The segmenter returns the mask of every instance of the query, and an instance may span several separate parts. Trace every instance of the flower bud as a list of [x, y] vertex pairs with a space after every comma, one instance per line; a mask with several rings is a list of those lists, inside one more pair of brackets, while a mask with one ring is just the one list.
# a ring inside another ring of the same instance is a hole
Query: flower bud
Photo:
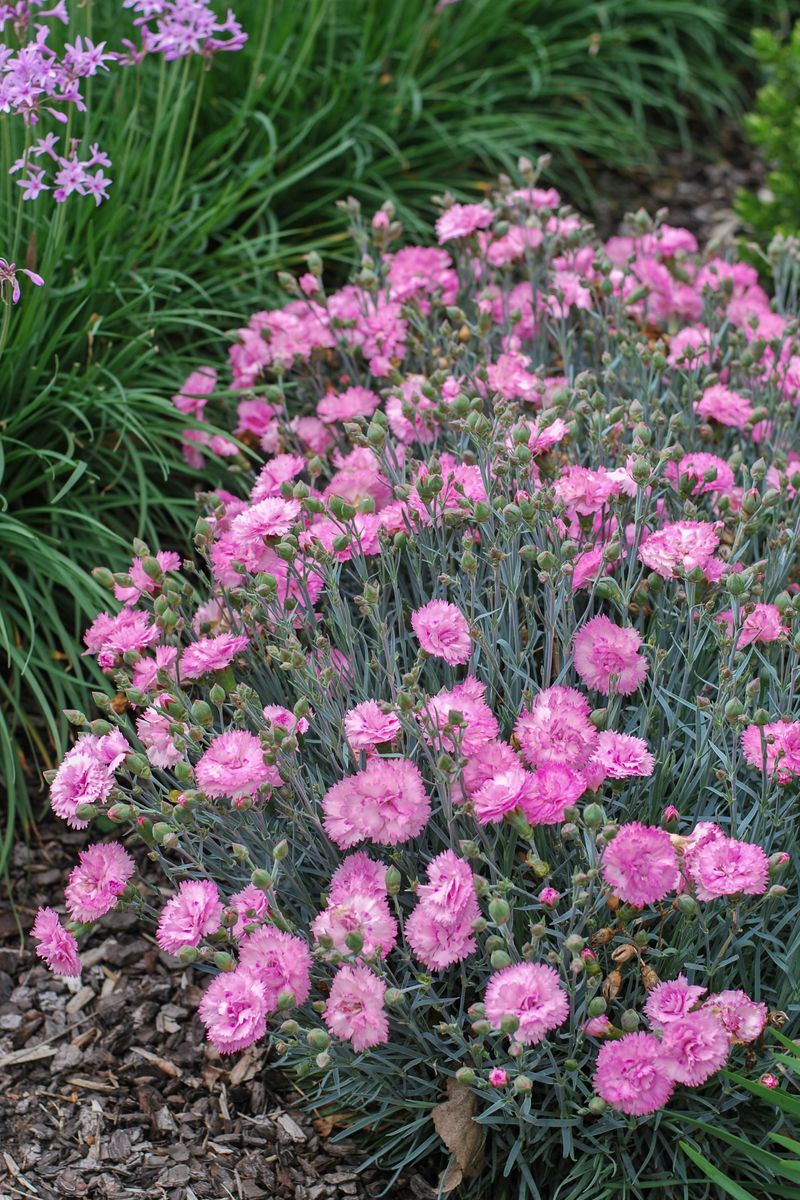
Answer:
[[600, 1096], [593, 1096], [588, 1102], [587, 1106], [591, 1115], [601, 1115], [607, 1110], [607, 1103]]
[[661, 815], [661, 827], [667, 830], [676, 828], [680, 820], [680, 813], [674, 805], [667, 805], [664, 809]]
[[620, 1021], [620, 1026], [626, 1032], [633, 1032], [638, 1029], [640, 1022], [639, 1014], [634, 1009], [628, 1009], [623, 1012]]
[[352, 930], [345, 935], [345, 943], [349, 950], [358, 955], [363, 948], [364, 942], [363, 934], [357, 930]]
[[607, 1009], [607, 1002], [601, 997], [594, 997], [589, 1003], [587, 1009], [589, 1017], [598, 1017], [604, 1015]]
[[505, 924], [509, 919], [511, 912], [509, 904], [504, 899], [496, 898], [489, 903], [489, 913], [493, 922], [498, 925]]
[[455, 1077], [458, 1083], [468, 1087], [475, 1082], [475, 1072], [472, 1068], [466, 1067], [462, 1067], [457, 1070]]
[[267, 891], [272, 888], [274, 881], [272, 874], [265, 870], [261, 869], [257, 869], [252, 872], [251, 877], [251, 883], [256, 887], [263, 891]]
[[505, 951], [497, 950], [492, 953], [490, 957], [490, 963], [493, 971], [499, 970], [505, 967], [510, 966], [512, 961], [510, 957]]
[[527, 1075], [518, 1075], [514, 1081], [514, 1090], [519, 1093], [526, 1094], [531, 1092], [533, 1088], [533, 1082]]
[[606, 820], [606, 815], [602, 806], [595, 803], [586, 806], [583, 811], [583, 819], [584, 823], [588, 828], [593, 829], [598, 828], [604, 824]]
[[212, 962], [223, 972], [230, 972], [234, 970], [236, 966], [236, 961], [230, 953], [223, 951], [217, 951], [212, 956]]
[[518, 1017], [512, 1014], [506, 1014], [502, 1019], [500, 1025], [501, 1032], [508, 1035], [512, 1035], [518, 1030], [520, 1022]]
[[275, 845], [272, 851], [272, 857], [274, 861], [280, 861], [287, 857], [289, 847], [287, 841], [283, 839]]
[[313, 1049], [319, 1051], [327, 1050], [331, 1043], [331, 1039], [327, 1032], [318, 1028], [309, 1031], [306, 1039], [309, 1046]]

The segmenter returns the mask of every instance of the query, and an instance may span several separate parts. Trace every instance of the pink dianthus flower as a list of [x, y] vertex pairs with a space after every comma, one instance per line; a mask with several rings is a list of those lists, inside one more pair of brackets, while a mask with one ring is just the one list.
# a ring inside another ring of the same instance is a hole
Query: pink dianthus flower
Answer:
[[491, 225], [494, 218], [493, 211], [482, 204], [460, 204], [456, 203], [447, 208], [437, 221], [435, 227], [439, 243], [443, 244], [450, 240], [464, 238], [480, 229], [484, 229]]
[[729, 1054], [730, 1044], [728, 1035], [720, 1019], [710, 1010], [704, 1008], [698, 1011], [689, 1013], [678, 1019], [663, 1026], [662, 1049], [668, 1061], [671, 1075], [678, 1082], [691, 1087], [699, 1086], [724, 1066]]
[[463, 614], [455, 605], [439, 600], [433, 600], [413, 613], [411, 619], [412, 626], [423, 650], [435, 657], [441, 658], [450, 665], [461, 665], [469, 660], [472, 650], [472, 641], [467, 620]]
[[674, 1090], [675, 1082], [668, 1067], [668, 1059], [658, 1038], [645, 1032], [632, 1032], [618, 1040], [604, 1042], [598, 1055], [594, 1083], [596, 1093], [612, 1107], [626, 1114], [640, 1116], [652, 1113], [664, 1107]]
[[[442, 744], [448, 751], [453, 751], [458, 743], [463, 754], [468, 757], [472, 756], [486, 743], [497, 738], [499, 730], [498, 722], [485, 698], [485, 686], [472, 676], [468, 677], [450, 690], [443, 690], [427, 700], [423, 712], [425, 717], [441, 735]], [[456, 711], [463, 719], [457, 735], [445, 734], [444, 729]]]
[[591, 619], [575, 634], [573, 646], [574, 666], [583, 683], [587, 686], [608, 695], [613, 684], [615, 691], [623, 695], [630, 695], [641, 685], [647, 673], [648, 661], [638, 653], [642, 643], [641, 635], [633, 628], [619, 626], [604, 615], [600, 614]]
[[217, 736], [195, 766], [195, 778], [198, 788], [213, 798], [227, 797], [233, 800], [254, 796], [265, 785], [279, 786], [280, 778], [275, 768], [264, 763], [264, 753], [258, 738], [250, 732], [242, 730], [230, 730]]
[[515, 1041], [523, 1045], [537, 1044], [550, 1032], [562, 1024], [569, 1016], [569, 999], [554, 968], [544, 964], [533, 964], [525, 962], [508, 966], [493, 974], [488, 981], [485, 996], [485, 1014], [494, 1028], [499, 1029], [505, 1017], [511, 1016], [519, 1019], [519, 1025], [513, 1036]]
[[639, 550], [639, 559], [650, 569], [664, 578], [677, 578], [679, 573], [686, 573], [697, 567], [703, 568], [714, 553], [719, 543], [719, 535], [714, 524], [702, 521], [679, 521], [664, 525], [661, 529], [649, 533], [643, 540]]
[[632, 777], [649, 777], [653, 773], [655, 761], [644, 740], [632, 735], [607, 730], [599, 733], [595, 750], [589, 766], [600, 770], [606, 778], [621, 779]]
[[644, 1007], [644, 1011], [652, 1028], [657, 1030], [684, 1017], [697, 1005], [708, 989], [695, 985], [690, 985], [685, 975], [679, 974], [676, 979], [665, 981], [657, 985], [650, 993]]
[[514, 732], [523, 757], [530, 765], [538, 767], [549, 764], [564, 765], [579, 770], [589, 761], [597, 745], [598, 732], [589, 719], [590, 706], [585, 696], [577, 690], [560, 685], [555, 685], [537, 694], [530, 712], [523, 711], [517, 721]]
[[79, 852], [79, 863], [71, 871], [65, 893], [66, 906], [72, 919], [79, 921], [94, 921], [112, 909], [116, 904], [119, 896], [124, 890], [135, 869], [134, 861], [119, 842], [94, 844]]
[[182, 680], [194, 680], [207, 673], [222, 670], [227, 667], [236, 655], [245, 649], [248, 644], [248, 638], [242, 634], [238, 636], [228, 633], [222, 633], [213, 637], [200, 638], [185, 649], [180, 660], [179, 669]]
[[680, 874], [677, 856], [669, 834], [657, 827], [633, 822], [621, 826], [615, 836], [604, 848], [601, 860], [603, 878], [621, 900], [636, 907], [641, 907], [657, 902], [679, 886]]
[[533, 773], [516, 764], [487, 780], [475, 793], [472, 798], [475, 815], [480, 825], [501, 821], [505, 814], [519, 808], [525, 810], [528, 802], [532, 801], [535, 784]]
[[238, 918], [232, 930], [233, 936], [239, 941], [245, 934], [247, 925], [260, 923], [267, 916], [269, 909], [267, 897], [262, 889], [252, 884], [248, 885], [230, 896], [229, 907], [237, 914]]
[[721, 424], [741, 429], [751, 419], [753, 411], [750, 400], [720, 383], [706, 389], [700, 400], [695, 403], [695, 409], [699, 416], [705, 419], [712, 419]]
[[56, 974], [64, 976], [79, 976], [82, 970], [75, 937], [63, 927], [59, 916], [51, 907], [39, 907], [30, 935], [40, 943], [36, 949], [36, 954], [45, 961], [48, 967]]
[[422, 831], [430, 815], [430, 802], [419, 769], [407, 759], [389, 759], [373, 757], [364, 770], [342, 780], [330, 788], [323, 799], [324, 825], [329, 837], [343, 850], [366, 838], [380, 844], [393, 845], [408, 841]]
[[203, 995], [198, 1008], [198, 1015], [207, 1029], [208, 1038], [221, 1054], [235, 1053], [261, 1039], [266, 1034], [267, 1005], [264, 986], [252, 973], [240, 966], [232, 972], [222, 972], [215, 977]]
[[765, 761], [767, 774], [776, 776], [780, 783], [786, 783], [795, 776], [800, 775], [800, 721], [789, 722], [781, 721], [762, 726], [750, 725], [741, 734], [741, 743], [745, 759], [753, 766], [763, 770]]
[[305, 941], [296, 935], [266, 925], [243, 938], [240, 943], [240, 967], [245, 968], [259, 980], [264, 988], [268, 1012], [276, 1009], [281, 993], [292, 993], [295, 1005], [302, 1005], [308, 998], [311, 988], [311, 956]]
[[352, 966], [346, 965], [339, 968], [333, 980], [324, 1013], [325, 1023], [330, 1033], [336, 1037], [350, 1041], [355, 1051], [359, 1052], [384, 1043], [388, 1041], [388, 1019], [383, 1006], [386, 987], [378, 976], [365, 966], [359, 965]]
[[564, 820], [566, 808], [574, 804], [587, 789], [587, 783], [582, 773], [568, 766], [554, 763], [544, 763], [533, 773], [531, 789], [521, 800], [522, 811], [532, 825], [550, 825], [559, 823]]
[[690, 879], [694, 885], [697, 898], [702, 901], [709, 901], [719, 897], [738, 894], [762, 894], [767, 891], [769, 862], [766, 854], [759, 845], [738, 841], [720, 833], [715, 837], [711, 838], [684, 853], [684, 865]]
[[742, 990], [728, 990], [709, 996], [703, 1007], [709, 1009], [718, 1017], [734, 1044], [745, 1044], [753, 1041], [760, 1036], [766, 1025], [768, 1017], [768, 1005], [754, 1001]]
[[166, 902], [161, 912], [156, 934], [158, 945], [167, 953], [175, 955], [185, 946], [197, 947], [201, 939], [219, 928], [223, 911], [223, 907], [216, 884], [207, 880], [185, 880], [180, 883], [178, 892]]
[[392, 743], [402, 729], [399, 719], [394, 712], [386, 712], [376, 700], [367, 700], [355, 706], [346, 713], [343, 724], [346, 739], [351, 749], [357, 753], [362, 750], [369, 752], [375, 750], [378, 746]]

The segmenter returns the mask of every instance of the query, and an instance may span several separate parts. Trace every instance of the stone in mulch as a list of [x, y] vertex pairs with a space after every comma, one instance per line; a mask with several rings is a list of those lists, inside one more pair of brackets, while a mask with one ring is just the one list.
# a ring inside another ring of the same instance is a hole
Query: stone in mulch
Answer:
[[[200, 976], [174, 965], [126, 914], [113, 914], [82, 956], [86, 967], [80, 982], [55, 979], [21, 940], [14, 915], [27, 931], [38, 903], [60, 904], [66, 870], [75, 861], [82, 838], [58, 829], [33, 849], [17, 847], [13, 876], [14, 909], [0, 905], [0, 1200], [82, 1198], [89, 1200], [320, 1200], [362, 1200], [382, 1194], [388, 1178], [374, 1169], [359, 1171], [364, 1151], [352, 1140], [334, 1142], [326, 1121], [313, 1120], [294, 1105], [297, 1098], [284, 1076], [270, 1068], [267, 1051], [257, 1048], [225, 1060], [203, 1042], [203, 1029], [194, 1015], [201, 993]], [[394, 1200], [430, 1200], [436, 1193], [419, 1173], [411, 1173], [391, 1189]]]

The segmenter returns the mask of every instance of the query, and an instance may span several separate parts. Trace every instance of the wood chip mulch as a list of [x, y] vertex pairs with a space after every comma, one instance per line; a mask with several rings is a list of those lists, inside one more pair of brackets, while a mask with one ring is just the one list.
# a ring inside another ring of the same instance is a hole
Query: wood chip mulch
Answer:
[[[82, 836], [46, 827], [33, 847], [17, 846], [12, 871], [12, 906], [0, 893], [0, 1200], [52, 1200], [56, 1198], [178, 1200], [365, 1200], [382, 1194], [388, 1178], [376, 1169], [359, 1170], [364, 1151], [352, 1140], [333, 1142], [325, 1119], [315, 1121], [294, 1106], [297, 1097], [288, 1081], [269, 1066], [267, 1053], [258, 1047], [225, 1061], [206, 1046], [195, 1012], [201, 993], [199, 976], [174, 965], [125, 913], [112, 915], [82, 953], [86, 968], [80, 981], [63, 981], [51, 975], [34, 953], [26, 935], [38, 904], [61, 905], [67, 869], [75, 863]], [[391, 1188], [392, 1200], [430, 1200], [437, 1193], [420, 1174], [413, 1173]]]

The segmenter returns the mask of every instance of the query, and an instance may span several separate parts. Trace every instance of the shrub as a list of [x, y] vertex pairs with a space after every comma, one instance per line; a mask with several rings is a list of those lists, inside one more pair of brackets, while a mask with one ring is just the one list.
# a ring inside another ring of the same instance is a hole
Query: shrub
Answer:
[[[470, 187], [535, 144], [554, 150], [564, 173], [586, 192], [588, 182], [580, 155], [591, 153], [621, 165], [643, 159], [692, 112], [708, 115], [735, 109], [739, 87], [729, 67], [744, 53], [740, 32], [758, 5], [687, 4], [682, 1], [544, 4], [531, 0], [476, 0], [437, 9], [433, 0], [408, 0], [386, 20], [384, 0], [310, 0], [306, 5], [240, 0], [235, 15], [250, 37], [237, 54], [217, 53], [200, 34], [201, 53], [167, 62], [192, 43], [180, 30], [180, 20], [207, 22], [214, 6], [201, 3], [54, 4], [23, 0], [0, 13], [4, 45], [32, 44], [37, 23], [47, 26], [54, 53], [89, 37], [101, 52], [68, 51], [87, 109], [72, 105], [68, 127], [46, 114], [35, 131], [14, 111], [2, 115], [5, 159], [19, 161], [46, 130], [62, 140], [0, 186], [1, 255], [46, 280], [42, 288], [20, 274], [22, 301], [2, 308], [2, 539], [10, 554], [3, 574], [4, 616], [0, 644], [8, 669], [2, 683], [0, 779], [13, 807], [25, 804], [26, 783], [64, 747], [60, 708], [85, 700], [73, 630], [97, 598], [83, 566], [85, 559], [123, 565], [123, 541], [133, 531], [150, 540], [185, 537], [193, 508], [191, 486], [172, 450], [170, 387], [202, 347], [219, 349], [242, 309], [261, 301], [265, 274], [317, 244], [336, 246], [340, 231], [325, 219], [332, 199], [354, 191], [364, 198], [391, 195], [420, 226], [419, 199], [446, 185]], [[39, 172], [75, 136], [83, 162], [101, 154], [85, 172], [73, 163], [65, 186], [89, 193], [54, 204], [56, 165]], [[240, 35], [217, 28], [211, 39], [241, 46]], [[124, 40], [140, 45], [142, 21], [149, 52], [124, 51]], [[110, 56], [122, 50], [132, 64], [124, 68]], [[6, 850], [14, 829], [9, 818], [2, 841]]]
[[745, 117], [745, 131], [750, 141], [760, 150], [770, 169], [767, 178], [767, 192], [757, 194], [742, 192], [737, 199], [737, 210], [742, 219], [766, 240], [776, 232], [795, 233], [800, 229], [800, 188], [797, 181], [798, 166], [800, 162], [800, 128], [798, 122], [800, 107], [800, 22], [787, 41], [768, 29], [754, 30], [753, 45], [767, 79], [757, 94], [755, 111]]
[[[79, 829], [101, 815], [145, 845], [170, 882], [164, 895], [138, 879], [120, 842], [85, 849], [66, 889], [67, 927], [51, 909], [36, 918], [40, 954], [67, 975], [81, 971], [76, 939], [119, 902], [157, 923], [161, 949], [213, 972], [199, 1011], [214, 1050], [227, 1055], [267, 1036], [311, 1103], [374, 1135], [376, 1159], [395, 1172], [444, 1143], [451, 1153], [446, 1181], [481, 1195], [633, 1197], [713, 1196], [680, 1149], [686, 1119], [714, 1119], [759, 1144], [774, 1123], [738, 1083], [764, 1072], [761, 1032], [796, 1011], [797, 901], [777, 879], [796, 858], [797, 698], [797, 456], [791, 445], [798, 390], [795, 319], [772, 309], [750, 266], [700, 257], [691, 233], [645, 220], [606, 244], [532, 176], [479, 205], [448, 204], [437, 223], [438, 245], [395, 248], [402, 231], [388, 203], [368, 222], [349, 204], [358, 259], [351, 284], [328, 293], [315, 255], [283, 308], [256, 313], [230, 350], [236, 430], [267, 457], [246, 499], [210, 493], [188, 561], [138, 543], [129, 574], [95, 573], [124, 606], [96, 617], [84, 640], [117, 691], [98, 721], [70, 713], [81, 734], [50, 782], [54, 812]], [[196, 373], [181, 391], [183, 410], [212, 383]], [[707, 1155], [713, 1143], [695, 1126], [692, 1148]]]

